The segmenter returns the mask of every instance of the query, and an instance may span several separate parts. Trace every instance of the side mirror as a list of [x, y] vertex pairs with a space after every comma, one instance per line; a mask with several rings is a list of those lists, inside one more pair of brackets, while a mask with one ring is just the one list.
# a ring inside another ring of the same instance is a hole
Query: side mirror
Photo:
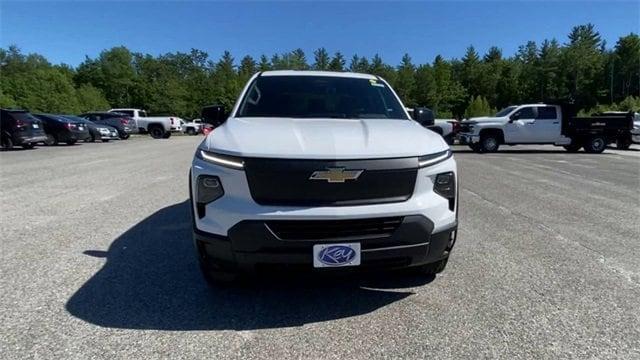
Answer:
[[520, 118], [520, 113], [518, 112], [515, 113], [510, 116], [509, 124], [510, 123], [512, 123]]
[[434, 125], [435, 116], [434, 115], [433, 111], [425, 107], [418, 107], [414, 109], [413, 114], [413, 119], [423, 126], [430, 126]]
[[216, 127], [224, 123], [227, 117], [225, 113], [225, 108], [221, 105], [210, 105], [202, 108], [201, 114], [201, 118], [204, 123], [210, 124]]

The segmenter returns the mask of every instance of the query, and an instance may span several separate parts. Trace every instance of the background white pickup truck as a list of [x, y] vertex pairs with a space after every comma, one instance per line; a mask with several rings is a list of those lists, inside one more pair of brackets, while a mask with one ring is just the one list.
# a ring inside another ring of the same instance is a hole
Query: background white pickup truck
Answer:
[[551, 144], [564, 147], [567, 151], [574, 152], [583, 147], [586, 152], [599, 153], [603, 151], [609, 143], [628, 137], [633, 127], [632, 118], [628, 112], [623, 115], [606, 115], [598, 114], [588, 117], [575, 116], [576, 109], [569, 105], [526, 104], [510, 106], [500, 111], [494, 117], [476, 117], [460, 123], [460, 142], [469, 145], [475, 152], [495, 152], [501, 144], [513, 145], [518, 144]]
[[191, 135], [195, 135], [201, 133], [202, 131], [203, 125], [204, 125], [201, 119], [197, 118], [189, 122], [183, 122], [182, 125], [182, 131], [187, 134]]
[[136, 125], [140, 132], [148, 132], [150, 136], [157, 139], [162, 138], [169, 138], [172, 130], [179, 130], [180, 126], [180, 119], [176, 117], [148, 117], [145, 110], [130, 108], [109, 109], [109, 112], [115, 112], [125, 114], [135, 120]]
[[444, 139], [449, 145], [453, 145], [455, 140], [456, 134], [459, 127], [459, 122], [455, 119], [434, 119], [434, 125], [426, 127], [431, 130], [441, 135]]

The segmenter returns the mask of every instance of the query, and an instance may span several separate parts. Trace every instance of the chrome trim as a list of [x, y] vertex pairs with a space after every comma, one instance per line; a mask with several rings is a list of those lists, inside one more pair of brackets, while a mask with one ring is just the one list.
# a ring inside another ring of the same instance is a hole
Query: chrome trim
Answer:
[[395, 246], [381, 248], [369, 249], [364, 249], [360, 251], [362, 252], [366, 252], [381, 251], [399, 249], [415, 247], [429, 245], [429, 242], [425, 242], [423, 243], [407, 245]]

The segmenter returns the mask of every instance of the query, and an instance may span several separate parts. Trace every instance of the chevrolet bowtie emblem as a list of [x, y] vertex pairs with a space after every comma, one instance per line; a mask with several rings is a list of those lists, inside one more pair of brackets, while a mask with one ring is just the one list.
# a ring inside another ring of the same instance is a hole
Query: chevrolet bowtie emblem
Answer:
[[333, 168], [327, 168], [327, 170], [320, 170], [313, 172], [309, 179], [312, 180], [325, 180], [330, 183], [343, 183], [347, 180], [356, 180], [361, 175], [364, 170], [347, 170], [342, 167], [337, 167]]

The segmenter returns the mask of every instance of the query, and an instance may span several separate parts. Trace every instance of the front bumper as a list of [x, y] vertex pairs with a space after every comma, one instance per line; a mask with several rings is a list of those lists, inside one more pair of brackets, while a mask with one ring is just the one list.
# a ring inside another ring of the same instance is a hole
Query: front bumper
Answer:
[[[224, 271], [245, 272], [254, 272], [262, 270], [333, 271], [352, 271], [382, 269], [396, 269], [432, 263], [447, 257], [455, 244], [457, 224], [436, 233], [431, 233], [434, 224], [428, 219], [419, 215], [405, 216], [402, 223], [391, 235], [374, 238], [361, 238], [310, 240], [283, 240], [277, 237], [264, 221], [247, 220], [239, 223], [229, 230], [229, 236], [221, 236], [200, 231], [194, 227], [194, 241], [202, 263]], [[312, 249], [314, 244], [345, 243], [359, 242], [361, 246], [361, 265], [354, 267], [341, 267], [314, 269]]]
[[465, 145], [478, 143], [480, 141], [480, 137], [476, 135], [467, 134], [461, 133], [460, 132], [457, 136], [459, 143]]

